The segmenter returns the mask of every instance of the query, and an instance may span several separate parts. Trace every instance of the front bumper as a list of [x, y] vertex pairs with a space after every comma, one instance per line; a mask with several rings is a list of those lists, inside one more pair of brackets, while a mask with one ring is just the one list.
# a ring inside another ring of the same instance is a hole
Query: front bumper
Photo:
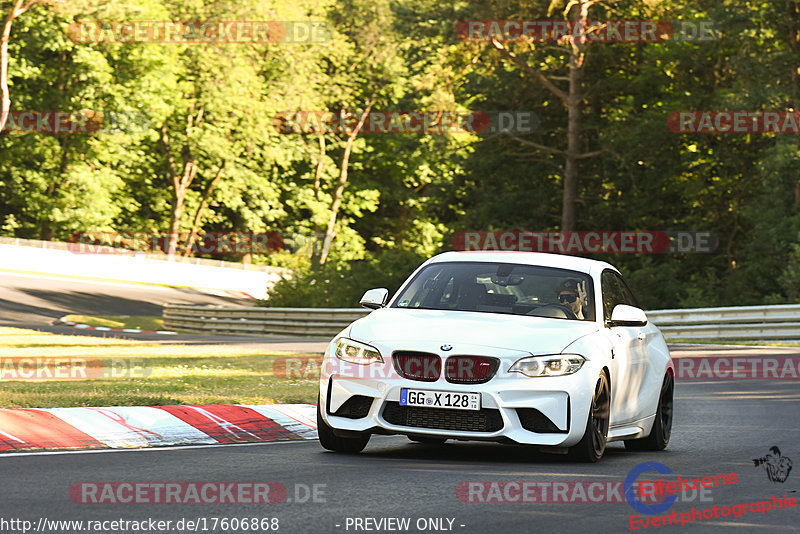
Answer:
[[[569, 447], [579, 442], [584, 433], [594, 386], [600, 371], [589, 360], [575, 374], [559, 377], [527, 377], [518, 373], [507, 373], [508, 368], [520, 355], [501, 357], [501, 365], [494, 377], [484, 384], [454, 384], [441, 377], [432, 383], [393, 376], [390, 371], [383, 375], [379, 372], [364, 373], [365, 368], [358, 368], [358, 377], [351, 372], [337, 373], [338, 360], [327, 353], [323, 367], [332, 371], [322, 374], [320, 382], [320, 407], [325, 420], [334, 430], [439, 437], [453, 439], [494, 441], [557, 447]], [[481, 397], [481, 411], [419, 407], [403, 407], [399, 405], [401, 387], [456, 393], [477, 392]], [[380, 371], [380, 364], [373, 364], [371, 371]], [[383, 365], [390, 368], [392, 362], [386, 361]]]

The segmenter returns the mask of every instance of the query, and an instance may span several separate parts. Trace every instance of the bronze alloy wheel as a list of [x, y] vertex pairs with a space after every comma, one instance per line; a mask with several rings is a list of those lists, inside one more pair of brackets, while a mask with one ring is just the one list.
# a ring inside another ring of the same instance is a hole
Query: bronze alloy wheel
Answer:
[[602, 371], [596, 384], [588, 417], [584, 435], [580, 442], [570, 449], [570, 456], [574, 459], [589, 462], [596, 462], [603, 456], [606, 446], [609, 426], [610, 404], [610, 389], [607, 375]]

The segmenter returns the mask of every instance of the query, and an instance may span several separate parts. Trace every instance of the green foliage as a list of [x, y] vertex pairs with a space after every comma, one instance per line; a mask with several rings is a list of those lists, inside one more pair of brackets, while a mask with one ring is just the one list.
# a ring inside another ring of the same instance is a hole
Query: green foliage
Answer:
[[423, 260], [423, 256], [407, 250], [391, 249], [376, 257], [370, 256], [362, 260], [345, 262], [328, 262], [323, 265], [297, 271], [291, 278], [284, 278], [273, 288], [268, 299], [258, 304], [268, 307], [322, 307], [345, 308], [358, 307], [359, 300], [367, 289], [385, 287], [393, 294], [403, 282]]
[[[0, 231], [5, 235], [62, 240], [75, 231], [169, 231], [176, 191], [167, 163], [196, 165], [197, 174], [185, 193], [177, 227], [185, 231], [198, 222], [201, 231], [279, 231], [291, 242], [304, 243], [295, 254], [253, 256], [250, 261], [291, 267], [295, 275], [279, 284], [267, 306], [354, 306], [365, 289], [382, 286], [393, 290], [425, 257], [450, 248], [449, 239], [460, 230], [559, 229], [563, 156], [534, 147], [566, 148], [567, 109], [545, 87], [484, 42], [463, 41], [455, 33], [461, 20], [561, 18], [570, 2], [545, 0], [492, 0], [485, 2], [433, 2], [429, 0], [240, 0], [143, 0], [133, 3], [79, 0], [33, 8], [14, 23], [10, 44], [10, 85], [13, 110], [81, 110], [142, 114], [148, 121], [136, 131], [101, 131], [84, 135], [0, 134]], [[754, 134], [675, 134], [666, 126], [667, 115], [679, 110], [787, 110], [800, 108], [800, 17], [795, 2], [657, 1], [618, 0], [594, 5], [592, 19], [714, 20], [715, 40], [654, 43], [595, 43], [588, 47], [583, 75], [584, 101], [582, 150], [599, 153], [579, 161], [578, 230], [711, 231], [719, 238], [719, 249], [710, 254], [600, 256], [621, 268], [646, 309], [800, 301], [800, 143], [796, 135]], [[360, 111], [374, 94], [376, 110], [535, 111], [540, 125], [529, 135], [411, 134], [360, 134], [353, 145], [330, 261], [320, 268], [310, 257], [329, 221], [347, 136], [343, 131], [281, 135], [272, 122], [281, 111]], [[308, 20], [325, 22], [331, 29], [328, 42], [211, 44], [75, 43], [66, 30], [76, 20]], [[564, 44], [515, 42], [508, 48], [564, 89], [567, 64]]]

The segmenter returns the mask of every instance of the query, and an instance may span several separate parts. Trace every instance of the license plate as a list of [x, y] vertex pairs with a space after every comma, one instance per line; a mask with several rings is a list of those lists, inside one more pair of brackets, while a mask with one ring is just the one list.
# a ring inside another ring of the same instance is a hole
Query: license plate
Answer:
[[402, 388], [400, 395], [400, 405], [407, 406], [438, 408], [470, 410], [481, 410], [481, 397], [480, 393], [462, 393]]

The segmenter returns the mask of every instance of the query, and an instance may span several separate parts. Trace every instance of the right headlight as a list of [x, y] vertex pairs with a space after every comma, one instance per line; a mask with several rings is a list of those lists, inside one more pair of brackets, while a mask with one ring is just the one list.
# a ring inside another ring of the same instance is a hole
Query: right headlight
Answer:
[[509, 372], [520, 373], [526, 376], [532, 377], [549, 376], [562, 376], [572, 374], [579, 370], [585, 361], [583, 357], [577, 354], [560, 354], [554, 355], [533, 356], [522, 358], [517, 361], [509, 368]]
[[368, 365], [374, 363], [383, 363], [382, 357], [377, 349], [369, 345], [346, 338], [340, 338], [336, 343], [334, 351], [336, 357], [341, 360], [361, 365]]

